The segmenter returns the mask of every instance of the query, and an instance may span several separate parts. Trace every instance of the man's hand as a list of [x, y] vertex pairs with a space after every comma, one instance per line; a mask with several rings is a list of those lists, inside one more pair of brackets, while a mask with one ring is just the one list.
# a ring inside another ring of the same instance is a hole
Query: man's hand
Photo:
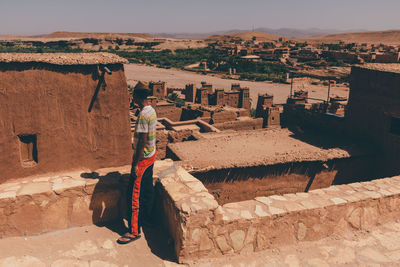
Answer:
[[138, 173], [138, 166], [136, 165], [132, 165], [131, 172], [131, 177], [136, 178]]

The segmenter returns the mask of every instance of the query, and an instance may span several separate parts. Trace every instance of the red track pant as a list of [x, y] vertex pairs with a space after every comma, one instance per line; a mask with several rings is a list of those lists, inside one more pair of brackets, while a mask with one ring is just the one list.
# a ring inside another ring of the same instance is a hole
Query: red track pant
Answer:
[[140, 234], [140, 227], [142, 219], [149, 219], [152, 209], [154, 196], [153, 179], [153, 165], [155, 160], [156, 154], [154, 154], [151, 158], [142, 160], [138, 162], [138, 170], [137, 177], [131, 177], [130, 179], [127, 197], [128, 199], [128, 215], [129, 231], [134, 235]]

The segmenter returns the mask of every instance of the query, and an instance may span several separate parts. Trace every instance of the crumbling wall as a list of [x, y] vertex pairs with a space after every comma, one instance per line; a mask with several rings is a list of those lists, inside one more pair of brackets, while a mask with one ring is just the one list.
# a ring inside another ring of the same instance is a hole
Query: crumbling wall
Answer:
[[216, 123], [220, 123], [228, 121], [234, 121], [237, 117], [237, 115], [235, 111], [228, 110], [224, 110], [220, 112], [214, 112], [212, 117], [215, 124]]
[[263, 120], [262, 118], [258, 118], [254, 119], [248, 118], [250, 119], [242, 119], [214, 124], [212, 125], [220, 130], [237, 130], [235, 131], [244, 130], [251, 130], [262, 129], [263, 127]]
[[[129, 110], [129, 100], [126, 80], [122, 64], [107, 65], [113, 74], [104, 76], [105, 81], [100, 86], [100, 90], [91, 112], [88, 112], [89, 105], [99, 81], [101, 73], [96, 65], [83, 65], [65, 66], [35, 63], [1, 63], [0, 68], [0, 152], [0, 183], [10, 179], [43, 173], [82, 168], [94, 169], [129, 164], [132, 154], [130, 141]], [[21, 150], [24, 146], [21, 142], [19, 136], [34, 135], [36, 139], [37, 161], [26, 167], [21, 163]]]
[[168, 142], [168, 131], [166, 130], [157, 130], [156, 137], [156, 145], [157, 153], [156, 158], [157, 160], [166, 158], [166, 149]]
[[167, 118], [171, 120], [172, 121], [180, 121], [181, 116], [182, 112], [182, 109], [177, 107], [173, 105], [167, 105], [163, 106], [157, 106], [156, 111], [158, 119], [159, 118]]

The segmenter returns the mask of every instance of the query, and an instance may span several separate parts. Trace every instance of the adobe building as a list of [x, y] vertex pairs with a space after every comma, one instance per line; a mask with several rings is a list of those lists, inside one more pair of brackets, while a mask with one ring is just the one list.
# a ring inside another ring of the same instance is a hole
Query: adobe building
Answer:
[[186, 102], [195, 103], [196, 92], [196, 88], [195, 88], [194, 84], [187, 84], [185, 87], [185, 100]]
[[400, 68], [399, 64], [368, 64], [361, 66], [352, 66], [349, 100], [346, 112], [346, 118], [348, 127], [353, 134], [366, 138], [373, 142], [378, 148], [396, 160], [396, 164], [400, 165], [400, 92], [399, 88], [400, 84]]
[[202, 83], [201, 81], [201, 89], [206, 89], [208, 93], [208, 94], [212, 94], [213, 93], [212, 84], [208, 84], [208, 83], [203, 81]]
[[152, 94], [153, 96], [158, 98], [159, 99], [164, 99], [167, 95], [167, 86], [166, 82], [160, 81], [156, 82], [150, 82], [149, 85], [150, 90], [151, 88]]
[[229, 92], [224, 92], [224, 97], [225, 105], [227, 105], [233, 107], [239, 107], [239, 96], [240, 92], [238, 91], [227, 91]]
[[204, 106], [208, 106], [209, 105], [208, 98], [208, 88], [200, 88], [196, 89], [196, 94], [195, 103], [200, 104]]
[[256, 117], [262, 117], [266, 108], [274, 106], [273, 105], [273, 95], [270, 95], [266, 93], [267, 94], [259, 94], [256, 108]]
[[224, 99], [224, 89], [215, 89], [215, 95], [216, 103], [215, 105], [219, 106], [223, 106], [225, 102]]
[[270, 95], [266, 93], [267, 94], [258, 95], [258, 98], [256, 110], [256, 118], [263, 118], [263, 128], [275, 126], [280, 126], [280, 108], [276, 106], [273, 105], [273, 95]]
[[248, 87], [244, 87], [239, 89], [239, 108], [251, 109], [250, 108], [250, 104], [249, 89]]
[[10, 179], [52, 172], [83, 169], [94, 169], [119, 166], [129, 164], [132, 156], [129, 117], [129, 94], [123, 64], [127, 61], [115, 55], [106, 53], [53, 54], [1, 53], [0, 58], [0, 131], [0, 184]]
[[308, 91], [301, 90], [293, 92], [295, 93], [287, 99], [287, 104], [292, 104], [296, 105], [300, 104], [304, 104], [308, 103]]

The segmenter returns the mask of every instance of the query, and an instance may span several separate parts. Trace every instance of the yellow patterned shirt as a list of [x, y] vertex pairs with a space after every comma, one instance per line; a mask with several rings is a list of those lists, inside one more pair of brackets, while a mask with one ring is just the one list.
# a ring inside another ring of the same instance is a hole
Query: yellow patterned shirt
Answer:
[[133, 141], [133, 149], [136, 150], [139, 136], [139, 133], [147, 133], [145, 141], [144, 151], [143, 158], [151, 158], [155, 154], [156, 148], [156, 128], [157, 118], [156, 113], [152, 106], [147, 105], [140, 111], [136, 121], [134, 136]]

